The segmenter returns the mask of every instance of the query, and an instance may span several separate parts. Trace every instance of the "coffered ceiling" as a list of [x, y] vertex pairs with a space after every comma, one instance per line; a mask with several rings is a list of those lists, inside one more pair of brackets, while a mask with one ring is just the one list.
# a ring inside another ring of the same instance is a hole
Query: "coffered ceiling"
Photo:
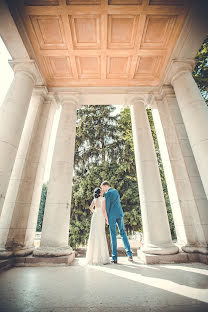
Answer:
[[158, 85], [163, 74], [185, 20], [188, 10], [188, 2], [184, 0], [25, 0], [15, 2], [27, 33], [48, 86], [154, 86]]

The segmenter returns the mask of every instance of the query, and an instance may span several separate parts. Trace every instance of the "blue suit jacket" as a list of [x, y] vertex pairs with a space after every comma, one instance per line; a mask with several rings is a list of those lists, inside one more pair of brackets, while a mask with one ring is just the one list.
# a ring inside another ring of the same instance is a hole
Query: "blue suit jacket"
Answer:
[[124, 213], [122, 209], [120, 201], [120, 197], [119, 192], [115, 189], [111, 188], [110, 187], [106, 193], [105, 192], [106, 206], [106, 210], [108, 217], [114, 217], [119, 218], [124, 216]]

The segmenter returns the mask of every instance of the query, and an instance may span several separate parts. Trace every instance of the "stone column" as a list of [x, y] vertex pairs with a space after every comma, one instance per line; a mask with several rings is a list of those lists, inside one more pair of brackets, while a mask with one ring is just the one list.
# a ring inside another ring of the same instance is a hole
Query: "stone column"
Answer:
[[207, 212], [208, 203], [199, 174], [190, 145], [177, 102], [174, 93], [170, 94], [170, 89], [168, 94], [162, 98], [155, 97], [155, 102], [152, 106], [152, 112], [162, 160], [168, 189], [171, 206], [173, 214], [177, 237], [177, 243], [183, 251], [190, 252], [195, 252], [208, 253], [207, 245], [208, 239], [208, 210]]
[[178, 247], [173, 244], [172, 242], [168, 219], [167, 212], [162, 187], [154, 145], [150, 127], [143, 99], [133, 98], [131, 102], [131, 110], [132, 126], [134, 145], [137, 175], [140, 198], [144, 238], [144, 244], [141, 249], [143, 253], [160, 255], [161, 254], [174, 254], [178, 252]]
[[200, 175], [204, 188], [207, 197], [208, 199], [208, 168], [207, 164], [208, 146], [208, 108], [192, 76], [193, 62], [175, 61], [174, 60], [171, 70], [169, 74], [171, 82], [174, 88], [177, 100], [181, 113], [183, 120], [191, 146], [199, 171]]
[[12, 83], [8, 91], [4, 101], [0, 109], [0, 179], [0, 215], [1, 213], [7, 190], [10, 178], [16, 155], [24, 124], [32, 92], [36, 79], [35, 66], [33, 61], [28, 61], [23, 63], [11, 62], [14, 70], [14, 78]]
[[12, 256], [12, 251], [5, 250], [5, 247], [13, 214], [14, 209], [18, 191], [26, 159], [27, 155], [32, 134], [37, 116], [40, 110], [41, 98], [33, 95], [31, 99], [23, 130], [15, 161], [10, 180], [0, 219], [0, 256], [8, 256], [10, 253]]
[[70, 211], [72, 187], [73, 171], [74, 155], [76, 128], [76, 113], [78, 100], [76, 96], [67, 96], [59, 96], [61, 103], [61, 107], [62, 107], [53, 156], [47, 196], [43, 223], [40, 247], [34, 251], [34, 256], [59, 256], [70, 255], [72, 252], [71, 246], [68, 246], [69, 231]]
[[0, 257], [6, 257], [10, 255], [25, 255], [31, 253], [34, 248], [34, 238], [37, 220], [38, 211], [41, 193], [45, 163], [47, 154], [46, 152], [49, 141], [49, 135], [52, 125], [54, 110], [54, 105], [51, 100], [45, 101], [47, 90], [43, 86], [34, 90], [25, 124], [17, 154], [7, 193], [0, 221], [0, 244], [1, 248], [0, 253]]

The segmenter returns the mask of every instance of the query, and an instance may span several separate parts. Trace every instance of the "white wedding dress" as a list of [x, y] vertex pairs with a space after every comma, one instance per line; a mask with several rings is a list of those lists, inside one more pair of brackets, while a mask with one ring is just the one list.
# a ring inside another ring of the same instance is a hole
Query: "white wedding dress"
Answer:
[[90, 232], [88, 242], [86, 257], [86, 263], [95, 265], [104, 264], [110, 263], [109, 253], [108, 248], [105, 231], [105, 220], [102, 209], [103, 202], [104, 198], [103, 197], [99, 197], [99, 198], [94, 199], [95, 209], [93, 215], [92, 215]]

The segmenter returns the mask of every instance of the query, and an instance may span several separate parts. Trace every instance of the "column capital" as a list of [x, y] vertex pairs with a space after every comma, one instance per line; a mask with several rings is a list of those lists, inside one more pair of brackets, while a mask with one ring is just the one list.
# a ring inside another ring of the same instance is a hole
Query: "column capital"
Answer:
[[168, 96], [172, 96], [172, 97], [174, 96], [175, 98], [175, 93], [173, 87], [170, 85], [164, 85], [162, 86], [161, 86], [159, 90], [157, 92], [153, 92], [152, 95], [154, 99], [153, 102], [156, 101], [163, 101], [164, 98]]
[[33, 89], [32, 96], [40, 96], [44, 98], [42, 99], [46, 99], [48, 94], [48, 91], [46, 86], [37, 86]]
[[55, 109], [59, 109], [60, 108], [60, 104], [57, 100], [56, 95], [55, 97], [55, 92], [53, 92], [49, 91], [47, 94], [45, 101], [48, 102], [48, 101], [52, 103]]
[[170, 64], [169, 69], [166, 76], [166, 83], [171, 84], [173, 84], [175, 79], [179, 78], [179, 77], [185, 73], [192, 73], [193, 69], [195, 65], [195, 61], [192, 59], [173, 59]]
[[77, 108], [75, 109], [81, 108], [80, 105], [80, 100], [79, 102], [80, 97], [79, 93], [71, 93], [65, 92], [62, 92], [58, 93], [54, 93], [54, 96], [58, 104], [59, 102], [62, 106], [63, 105], [67, 104], [71, 106], [75, 106]]
[[33, 80], [35, 85], [42, 85], [44, 84], [44, 80], [40, 71], [35, 61], [33, 60], [27, 59], [25, 60], [15, 60], [9, 61], [9, 63], [12, 68], [14, 72], [14, 73], [19, 72], [23, 72]]
[[146, 107], [147, 107], [152, 104], [151, 103], [153, 99], [152, 94], [148, 93], [150, 94], [128, 94], [126, 95], [125, 104], [126, 107], [132, 107], [130, 106], [135, 105], [140, 102], [141, 103]]

